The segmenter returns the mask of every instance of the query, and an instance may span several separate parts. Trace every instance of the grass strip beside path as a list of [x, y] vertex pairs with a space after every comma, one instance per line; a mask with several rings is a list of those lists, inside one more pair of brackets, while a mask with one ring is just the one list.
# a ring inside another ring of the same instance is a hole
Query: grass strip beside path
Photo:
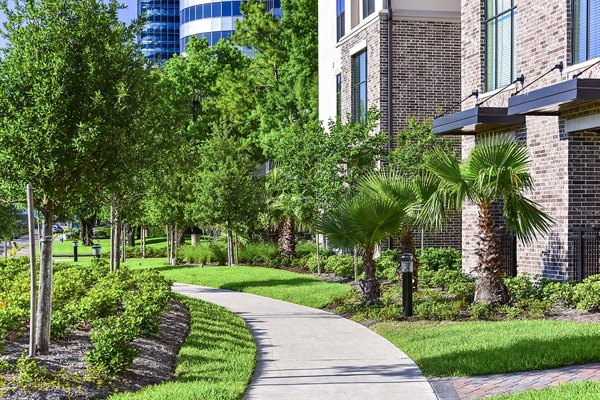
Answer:
[[490, 400], [575, 400], [600, 400], [600, 382], [577, 382], [579, 383], [566, 384], [541, 390], [530, 390], [522, 392], [516, 394], [506, 395], [491, 398]]
[[421, 322], [407, 323], [388, 322], [375, 325], [373, 329], [389, 340], [402, 350], [416, 362], [426, 376], [435, 377], [470, 376], [555, 368], [571, 365], [578, 365], [600, 361], [600, 324], [541, 320], [517, 320], [500, 322], [476, 321], [443, 323]]
[[174, 380], [145, 388], [138, 392], [113, 395], [110, 400], [162, 400], [171, 399], [194, 400], [239, 400], [243, 395], [254, 371], [256, 356], [256, 347], [252, 337], [243, 319], [223, 308], [210, 303], [176, 294], [176, 300], [180, 301], [188, 307], [191, 317], [190, 332], [179, 353]]
[[288, 271], [270, 268], [238, 266], [229, 267], [165, 266], [157, 268], [168, 278], [178, 282], [232, 290], [255, 294], [315, 308], [322, 308], [330, 304], [336, 297], [347, 294], [352, 289], [350, 285], [325, 282], [307, 274], [300, 274]]

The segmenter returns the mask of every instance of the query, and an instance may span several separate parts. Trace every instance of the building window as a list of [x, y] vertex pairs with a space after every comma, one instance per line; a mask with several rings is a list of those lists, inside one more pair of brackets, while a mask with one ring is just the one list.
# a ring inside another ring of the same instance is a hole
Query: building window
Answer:
[[363, 51], [353, 56], [352, 61], [352, 117], [355, 122], [363, 123], [366, 121], [367, 109], [367, 54], [365, 49]]
[[362, 1], [363, 9], [363, 19], [367, 17], [372, 14], [375, 10], [375, 0], [364, 0]]
[[514, 81], [517, 73], [516, 52], [516, 32], [517, 10], [517, 0], [487, 0], [486, 15], [486, 90], [493, 90], [507, 85]]
[[341, 118], [342, 110], [342, 102], [341, 98], [342, 94], [342, 81], [341, 74], [337, 74], [336, 77], [336, 115]]
[[574, 5], [573, 9], [574, 13], [573, 30], [573, 62], [577, 63], [598, 57], [600, 57], [600, 0], [574, 0]]
[[337, 35], [337, 40], [339, 41], [341, 37], [345, 36], [345, 0], [336, 0], [336, 13]]

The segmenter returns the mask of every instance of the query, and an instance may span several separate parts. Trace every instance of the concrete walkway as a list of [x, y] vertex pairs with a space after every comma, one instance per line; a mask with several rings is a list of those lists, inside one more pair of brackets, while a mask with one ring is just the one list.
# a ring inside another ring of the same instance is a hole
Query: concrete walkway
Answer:
[[255, 340], [258, 350], [258, 360], [254, 376], [244, 399], [251, 400], [325, 400], [378, 399], [435, 400], [436, 396], [427, 380], [413, 361], [388, 341], [366, 327], [330, 313], [256, 295], [176, 283], [172, 286], [175, 292], [214, 303], [227, 308], [239, 315], [245, 320]]

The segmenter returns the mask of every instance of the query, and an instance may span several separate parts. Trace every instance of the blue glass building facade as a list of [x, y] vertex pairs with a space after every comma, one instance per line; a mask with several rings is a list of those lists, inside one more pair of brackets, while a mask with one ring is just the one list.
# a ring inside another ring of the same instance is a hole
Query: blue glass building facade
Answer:
[[174, 54], [179, 54], [180, 50], [179, 42], [180, 14], [180, 0], [138, 0], [138, 15], [146, 14], [146, 22], [139, 38], [142, 52], [149, 60], [167, 61]]

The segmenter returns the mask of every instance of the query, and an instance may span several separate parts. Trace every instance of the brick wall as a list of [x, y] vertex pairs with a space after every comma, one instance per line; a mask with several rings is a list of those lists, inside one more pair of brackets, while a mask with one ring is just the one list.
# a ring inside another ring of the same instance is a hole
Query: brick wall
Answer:
[[[526, 125], [520, 129], [509, 133], [517, 140], [527, 145], [530, 151], [530, 170], [535, 186], [529, 197], [536, 202], [555, 219], [551, 234], [528, 245], [518, 244], [518, 260], [519, 272], [525, 272], [563, 279], [570, 279], [573, 274], [573, 267], [569, 260], [572, 255], [571, 243], [575, 226], [583, 222], [600, 222], [600, 200], [591, 193], [599, 193], [600, 186], [600, 140], [597, 133], [569, 134], [565, 132], [563, 119], [598, 113], [600, 108], [595, 105], [561, 116], [531, 116], [526, 118]], [[526, 75], [526, 84], [540, 76], [562, 59], [568, 67], [571, 57], [570, 43], [571, 39], [570, 1], [534, 0], [518, 0], [517, 45], [518, 73]], [[483, 25], [485, 15], [484, 2], [480, 0], [464, 0], [462, 12], [462, 48], [463, 64], [462, 93], [464, 97], [476, 88], [483, 90], [485, 67], [485, 39]], [[475, 240], [477, 209], [471, 205], [465, 205], [463, 212], [463, 253], [465, 269], [471, 269], [475, 261], [473, 254]], [[561, 76], [556, 70], [527, 90], [535, 90], [570, 78], [566, 73]], [[509, 92], [496, 97], [485, 105], [506, 107]], [[463, 156], [467, 156], [475, 142], [474, 137], [464, 137], [462, 144]], [[473, 100], [463, 106], [467, 109], [475, 104]], [[600, 76], [598, 67], [591, 75]]]

